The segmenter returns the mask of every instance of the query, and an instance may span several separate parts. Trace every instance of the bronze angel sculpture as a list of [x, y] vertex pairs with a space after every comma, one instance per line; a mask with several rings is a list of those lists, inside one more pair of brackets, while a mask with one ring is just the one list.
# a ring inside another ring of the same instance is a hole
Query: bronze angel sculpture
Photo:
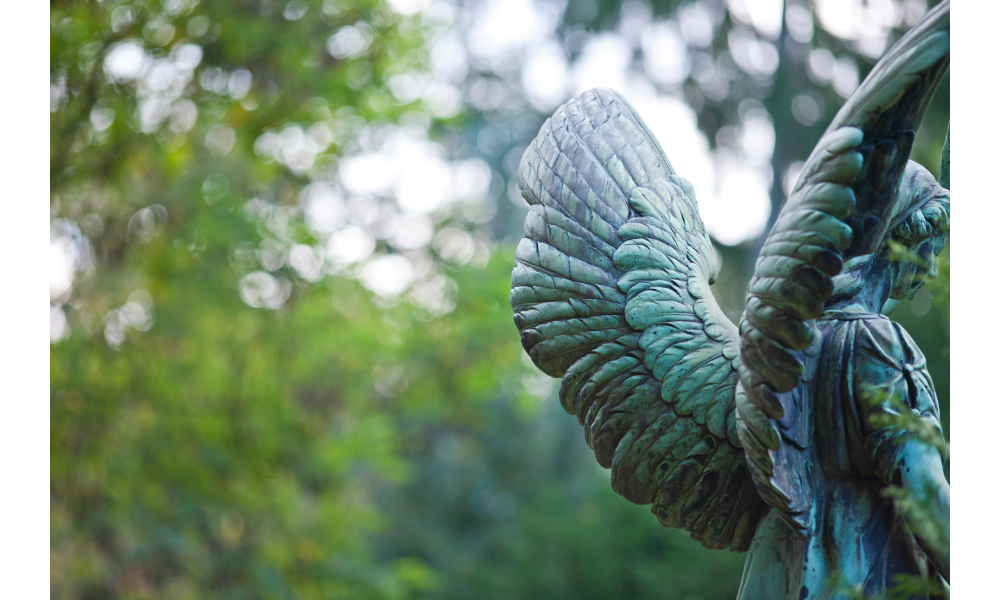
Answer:
[[829, 598], [845, 580], [870, 597], [884, 597], [898, 574], [948, 580], [949, 554], [913, 532], [883, 489], [895, 484], [931, 502], [938, 522], [947, 532], [951, 497], [940, 453], [900, 428], [875, 418], [907, 410], [940, 431], [938, 402], [922, 354], [907, 333], [883, 315], [932, 277], [949, 228], [948, 162], [943, 159], [941, 182], [909, 158], [916, 128], [949, 63], [949, 3], [945, 0], [893, 46], [838, 113], [808, 159], [757, 260], [738, 328], [724, 315], [709, 288], [718, 274], [716, 255], [699, 215], [693, 187], [674, 171], [655, 138], [625, 99], [608, 88], [586, 91], [558, 109], [525, 152], [518, 171], [521, 190], [530, 207], [513, 270], [511, 301], [524, 348], [541, 371], [562, 379], [559, 396], [565, 410], [576, 415], [600, 464], [611, 470], [612, 489], [634, 503], [649, 504], [663, 526], [683, 528], [706, 547], [748, 551], [739, 599]]

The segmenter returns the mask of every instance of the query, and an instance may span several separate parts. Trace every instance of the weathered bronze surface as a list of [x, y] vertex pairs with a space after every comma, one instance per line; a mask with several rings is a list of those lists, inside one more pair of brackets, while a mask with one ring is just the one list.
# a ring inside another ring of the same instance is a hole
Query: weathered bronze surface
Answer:
[[884, 490], [896, 485], [932, 507], [933, 517], [948, 532], [950, 493], [940, 453], [885, 417], [908, 411], [939, 432], [939, 407], [923, 356], [904, 329], [883, 316], [936, 274], [936, 259], [947, 239], [950, 208], [947, 149], [940, 182], [909, 158], [915, 130], [949, 62], [950, 6], [946, 0], [932, 10], [888, 52], [836, 116], [807, 161], [758, 258], [738, 329], [721, 311], [709, 287], [718, 273], [716, 256], [701, 220], [691, 184], [675, 173], [658, 142], [626, 100], [610, 89], [592, 89], [568, 101], [547, 121], [522, 158], [518, 180], [530, 207], [512, 278], [511, 300], [524, 348], [541, 371], [562, 379], [559, 397], [565, 409], [577, 417], [600, 464], [610, 469], [613, 489], [634, 503], [649, 504], [662, 525], [682, 528], [707, 547], [749, 551], [739, 595], [740, 599], [827, 598], [843, 583], [882, 599], [899, 573], [948, 580], [948, 549], [915, 535]]

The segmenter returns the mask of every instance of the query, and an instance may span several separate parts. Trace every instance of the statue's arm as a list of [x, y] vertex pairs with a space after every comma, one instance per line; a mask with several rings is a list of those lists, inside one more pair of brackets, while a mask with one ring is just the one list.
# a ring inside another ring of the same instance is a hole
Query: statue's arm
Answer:
[[896, 452], [891, 481], [905, 490], [907, 496], [913, 499], [919, 507], [917, 513], [920, 519], [926, 519], [930, 523], [918, 523], [910, 516], [910, 528], [927, 555], [946, 581], [950, 581], [950, 562], [949, 551], [950, 529], [950, 485], [945, 476], [941, 455], [936, 448], [924, 442], [909, 438], [902, 442]]
[[865, 430], [872, 468], [885, 484], [903, 489], [903, 499], [898, 505], [910, 528], [928, 557], [947, 581], [950, 574], [949, 546], [950, 534], [950, 486], [945, 476], [942, 451], [931, 441], [943, 437], [940, 422], [940, 409], [923, 353], [901, 326], [884, 318], [867, 321], [860, 328], [856, 341], [854, 367], [856, 401]]

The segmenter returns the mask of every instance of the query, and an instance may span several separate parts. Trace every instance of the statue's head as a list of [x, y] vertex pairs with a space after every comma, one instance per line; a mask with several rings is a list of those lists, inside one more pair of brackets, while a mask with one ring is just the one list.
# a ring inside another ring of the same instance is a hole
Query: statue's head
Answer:
[[[947, 240], [950, 218], [950, 192], [939, 184], [923, 166], [911, 161], [907, 165], [892, 204], [888, 209], [890, 216], [888, 229], [871, 253], [853, 257], [846, 261], [840, 275], [834, 277], [834, 291], [828, 305], [833, 305], [855, 298], [866, 289], [866, 282], [872, 283], [889, 280], [889, 297], [881, 308], [882, 314], [888, 314], [902, 300], [911, 298], [927, 279], [937, 277], [937, 259]], [[878, 285], [871, 290], [879, 289]]]
[[950, 192], [939, 184], [927, 170], [917, 163], [910, 161], [905, 169], [897, 196], [889, 229], [882, 243], [880, 255], [888, 259], [891, 284], [889, 298], [898, 301], [911, 298], [929, 277], [934, 279], [937, 275], [937, 259], [947, 241], [950, 221]]

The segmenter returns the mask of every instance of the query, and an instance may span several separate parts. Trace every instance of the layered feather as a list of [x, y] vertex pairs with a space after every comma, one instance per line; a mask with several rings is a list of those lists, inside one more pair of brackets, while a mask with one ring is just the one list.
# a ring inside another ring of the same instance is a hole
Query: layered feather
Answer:
[[877, 251], [894, 216], [895, 199], [918, 125], [949, 63], [950, 7], [947, 0], [934, 8], [890, 49], [839, 112], [808, 159], [796, 185], [763, 246], [748, 288], [746, 308], [741, 320], [740, 381], [736, 394], [739, 434], [759, 493], [793, 527], [806, 533], [813, 528], [811, 494], [806, 481], [808, 434], [789, 412], [794, 410], [797, 388], [803, 379], [803, 358], [819, 348], [820, 341], [815, 322], [834, 290], [833, 278], [841, 273], [845, 261]]
[[570, 100], [549, 119], [522, 158], [519, 181], [530, 207], [512, 278], [511, 300], [524, 349], [543, 372], [563, 379], [559, 397], [566, 411], [576, 414], [600, 464], [611, 469], [612, 488], [633, 502], [653, 505], [653, 512], [664, 525], [683, 528], [708, 547], [746, 550], [765, 506], [755, 491], [737, 435], [734, 396], [737, 381], [738, 331], [720, 311], [708, 286], [718, 272], [714, 250], [701, 222], [690, 183], [675, 175], [660, 146], [628, 103], [612, 90], [595, 89]]

